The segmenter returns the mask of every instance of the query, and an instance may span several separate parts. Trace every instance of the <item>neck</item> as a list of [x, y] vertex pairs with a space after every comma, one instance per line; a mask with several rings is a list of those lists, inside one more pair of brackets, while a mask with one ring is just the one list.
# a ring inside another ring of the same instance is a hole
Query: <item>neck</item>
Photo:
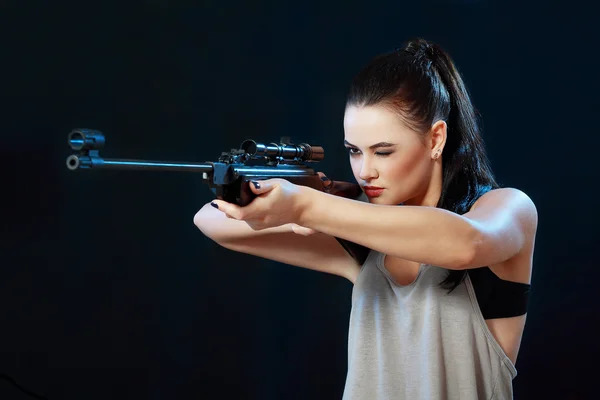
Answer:
[[440, 157], [435, 163], [431, 176], [427, 184], [424, 188], [420, 195], [408, 200], [402, 204], [404, 205], [417, 206], [436, 207], [441, 196], [443, 179], [442, 168], [442, 161]]

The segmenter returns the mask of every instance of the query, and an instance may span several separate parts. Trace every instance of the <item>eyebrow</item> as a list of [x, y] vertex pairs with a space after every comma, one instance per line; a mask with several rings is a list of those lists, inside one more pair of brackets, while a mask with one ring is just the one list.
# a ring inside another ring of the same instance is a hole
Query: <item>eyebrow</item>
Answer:
[[[384, 147], [391, 147], [397, 145], [392, 143], [386, 142], [379, 142], [368, 147], [371, 149], [371, 150]], [[348, 146], [354, 147], [358, 147], [350, 143], [346, 140], [344, 140], [344, 144]]]

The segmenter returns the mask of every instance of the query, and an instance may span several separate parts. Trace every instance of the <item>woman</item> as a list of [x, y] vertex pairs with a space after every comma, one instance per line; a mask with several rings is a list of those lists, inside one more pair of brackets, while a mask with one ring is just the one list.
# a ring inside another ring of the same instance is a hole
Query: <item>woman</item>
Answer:
[[[473, 106], [461, 78], [449, 56], [439, 46], [418, 38], [397, 51], [377, 57], [358, 74], [351, 86], [344, 117], [345, 141], [354, 175], [367, 197], [369, 202], [354, 201], [273, 178], [250, 185], [258, 197], [245, 208], [217, 200], [203, 207], [193, 219], [200, 230], [225, 248], [345, 277], [354, 284], [350, 325], [348, 370], [344, 399], [512, 399], [512, 381], [516, 375], [515, 364], [524, 327], [537, 221], [536, 207], [525, 193], [513, 188], [502, 188], [496, 183], [486, 157]], [[372, 249], [363, 264], [352, 259], [334, 238], [338, 237]]]

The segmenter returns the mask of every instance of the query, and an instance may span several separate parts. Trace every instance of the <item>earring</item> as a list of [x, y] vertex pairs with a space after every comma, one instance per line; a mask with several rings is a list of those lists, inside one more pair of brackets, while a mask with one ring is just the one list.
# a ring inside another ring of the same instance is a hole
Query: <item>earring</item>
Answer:
[[433, 159], [436, 160], [438, 159], [436, 158], [438, 158], [440, 154], [440, 150], [438, 149], [436, 153], [434, 154]]

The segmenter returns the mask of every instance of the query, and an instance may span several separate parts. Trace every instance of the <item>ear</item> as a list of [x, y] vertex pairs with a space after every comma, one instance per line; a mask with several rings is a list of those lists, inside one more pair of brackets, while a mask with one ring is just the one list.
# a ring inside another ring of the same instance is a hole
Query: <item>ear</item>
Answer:
[[437, 120], [432, 126], [430, 133], [430, 138], [431, 158], [437, 159], [442, 154], [444, 146], [446, 141], [447, 135], [447, 126], [446, 122], [442, 120]]

